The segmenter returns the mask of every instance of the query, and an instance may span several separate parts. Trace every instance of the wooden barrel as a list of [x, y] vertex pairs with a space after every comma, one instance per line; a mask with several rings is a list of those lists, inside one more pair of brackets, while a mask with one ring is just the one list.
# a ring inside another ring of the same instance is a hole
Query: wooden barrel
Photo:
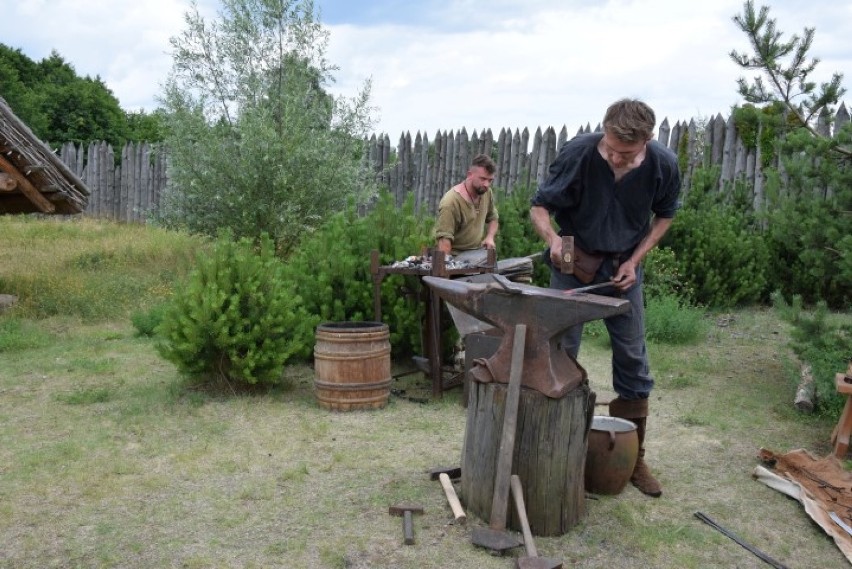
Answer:
[[315, 369], [315, 393], [320, 406], [332, 410], [345, 411], [383, 408], [387, 403], [390, 391], [391, 377], [389, 330], [387, 325], [379, 322], [336, 322], [320, 324], [316, 329], [314, 353]]

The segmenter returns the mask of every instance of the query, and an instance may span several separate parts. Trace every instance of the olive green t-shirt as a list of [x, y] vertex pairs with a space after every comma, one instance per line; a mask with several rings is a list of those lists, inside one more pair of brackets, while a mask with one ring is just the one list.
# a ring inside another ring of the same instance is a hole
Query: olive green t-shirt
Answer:
[[481, 195], [479, 205], [475, 207], [456, 191], [451, 188], [442, 198], [439, 204], [437, 217], [433, 232], [433, 237], [435, 241], [441, 238], [448, 238], [452, 243], [453, 253], [480, 248], [486, 233], [486, 226], [493, 220], [498, 219], [498, 214], [494, 200], [493, 192], [489, 189], [485, 194]]

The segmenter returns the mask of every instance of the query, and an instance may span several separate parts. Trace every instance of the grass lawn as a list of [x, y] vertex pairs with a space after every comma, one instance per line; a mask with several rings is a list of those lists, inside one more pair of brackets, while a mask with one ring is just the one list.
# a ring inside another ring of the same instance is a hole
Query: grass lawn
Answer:
[[[494, 557], [470, 544], [470, 526], [485, 523], [472, 516], [466, 527], [449, 524], [452, 516], [440, 486], [424, 472], [431, 467], [459, 463], [465, 420], [458, 389], [425, 404], [393, 396], [385, 410], [336, 414], [319, 408], [312, 393], [313, 371], [308, 365], [287, 368], [288, 387], [270, 393], [238, 395], [191, 389], [154, 350], [151, 340], [136, 337], [128, 322], [88, 323], [59, 317], [24, 322], [18, 336], [31, 340], [0, 355], [0, 567], [323, 567], [500, 568], [513, 566], [513, 560]], [[829, 452], [830, 421], [817, 418], [803, 419], [791, 410], [795, 386], [790, 379], [785, 327], [768, 312], [750, 311], [731, 314], [697, 347], [652, 346], [652, 364], [659, 380], [652, 399], [647, 458], [665, 487], [662, 499], [650, 499], [629, 487], [619, 496], [589, 500], [587, 518], [565, 536], [536, 540], [541, 553], [580, 567], [763, 567], [759, 558], [692, 517], [699, 510], [790, 567], [841, 567], [847, 562], [837, 548], [796, 502], [750, 478], [760, 446], [781, 452], [803, 447], [820, 456]], [[598, 340], [585, 343], [580, 360], [588, 370], [599, 401], [609, 401], [609, 352]], [[416, 546], [403, 546], [400, 518], [388, 516], [389, 503], [420, 502], [427, 512], [415, 518]], [[410, 394], [429, 391], [424, 376], [416, 374], [399, 379], [394, 386]]]

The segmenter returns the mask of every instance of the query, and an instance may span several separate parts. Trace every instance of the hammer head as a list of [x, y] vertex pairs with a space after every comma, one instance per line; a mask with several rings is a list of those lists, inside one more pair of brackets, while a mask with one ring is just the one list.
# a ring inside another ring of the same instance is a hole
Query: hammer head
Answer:
[[574, 270], [574, 236], [562, 236], [562, 255], [559, 266], [560, 270], [563, 274], [573, 274]]
[[429, 470], [430, 480], [438, 480], [441, 473], [447, 474], [451, 479], [455, 479], [460, 478], [461, 474], [461, 467], [442, 466], [444, 467], [436, 467]]
[[540, 557], [518, 557], [516, 565], [517, 569], [563, 569], [563, 562], [555, 559]]
[[398, 504], [389, 506], [389, 515], [402, 516], [407, 512], [409, 512], [412, 514], [423, 514], [425, 510], [421, 506], [409, 504]]
[[484, 527], [474, 527], [471, 533], [471, 540], [473, 544], [491, 550], [493, 554], [501, 555], [508, 550], [523, 545], [523, 541], [517, 536], [505, 530], [500, 530]]

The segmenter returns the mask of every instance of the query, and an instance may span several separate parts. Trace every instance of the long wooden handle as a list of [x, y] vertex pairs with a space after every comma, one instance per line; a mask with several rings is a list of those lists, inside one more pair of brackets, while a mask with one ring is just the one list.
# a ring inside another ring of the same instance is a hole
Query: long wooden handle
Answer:
[[461, 524], [466, 523], [466, 515], [458, 498], [449, 476], [445, 473], [439, 473], [439, 479], [453, 513], [455, 521]]
[[498, 454], [490, 523], [491, 529], [504, 530], [506, 526], [508, 499], [517, 421], [517, 415], [522, 377], [526, 330], [526, 324], [516, 324], [514, 331], [512, 357], [504, 414], [504, 419]]
[[511, 489], [514, 499], [516, 510], [521, 523], [524, 540], [525, 549], [529, 557], [537, 557], [538, 553], [535, 545], [529, 524], [523, 497], [523, 492], [520, 479], [517, 475], [511, 475]]

